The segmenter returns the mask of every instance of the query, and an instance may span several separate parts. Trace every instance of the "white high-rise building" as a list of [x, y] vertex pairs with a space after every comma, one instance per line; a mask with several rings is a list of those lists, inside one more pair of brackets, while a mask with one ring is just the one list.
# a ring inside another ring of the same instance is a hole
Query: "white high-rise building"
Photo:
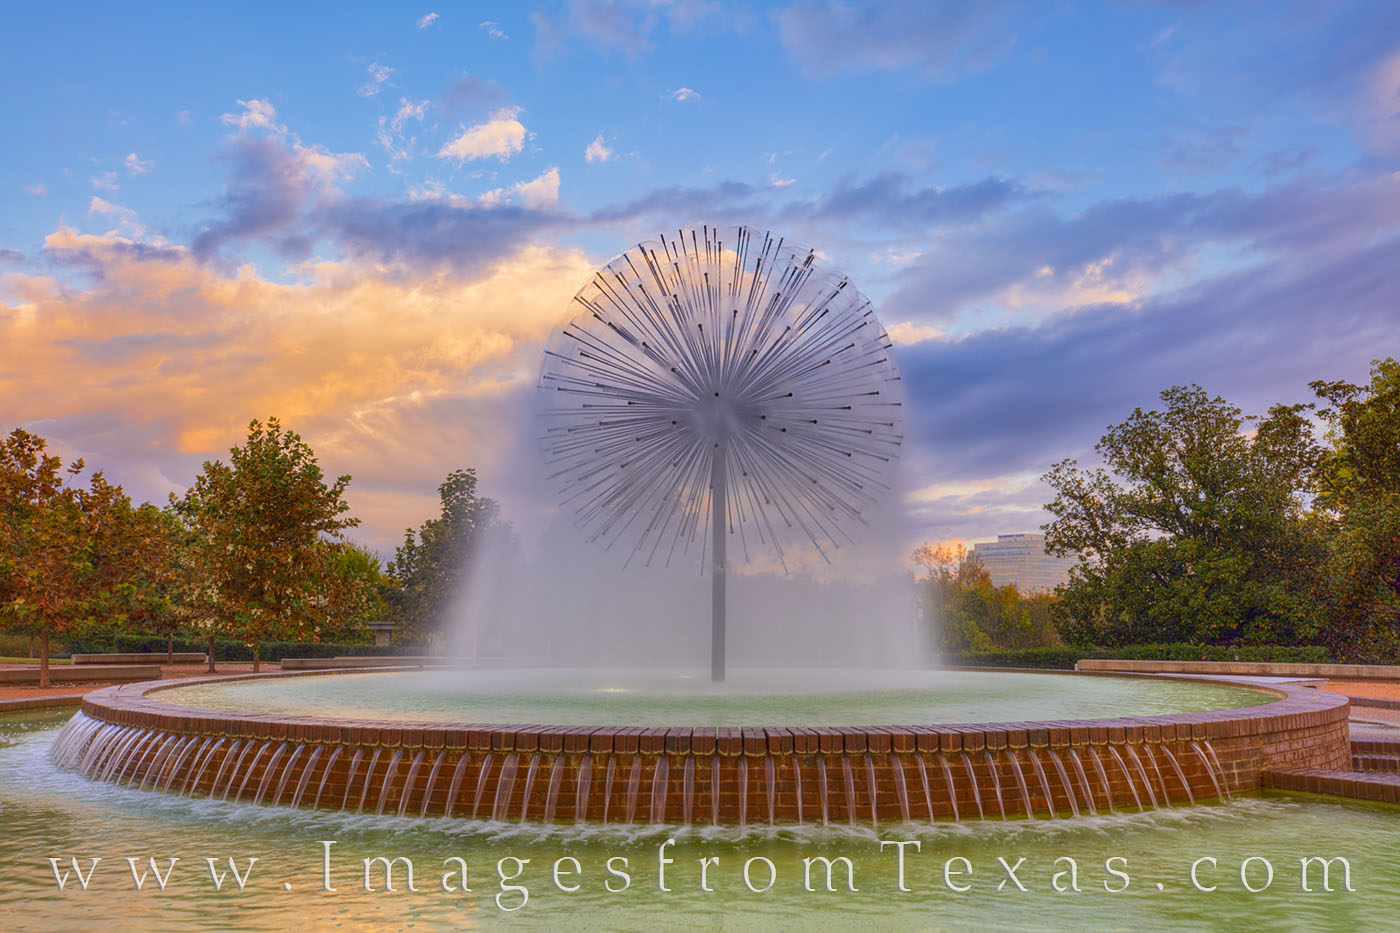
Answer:
[[1041, 534], [999, 534], [995, 542], [974, 543], [973, 553], [987, 571], [994, 586], [1015, 585], [1019, 592], [1026, 595], [1050, 591], [1059, 585], [1068, 581], [1069, 568], [1080, 562], [1076, 556], [1056, 557], [1045, 553], [1045, 536]]

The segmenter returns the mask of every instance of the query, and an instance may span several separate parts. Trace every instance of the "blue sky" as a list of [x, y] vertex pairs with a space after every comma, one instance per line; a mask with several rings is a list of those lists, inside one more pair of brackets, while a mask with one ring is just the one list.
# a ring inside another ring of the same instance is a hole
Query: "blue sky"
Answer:
[[592, 268], [638, 240], [690, 223], [748, 223], [814, 246], [872, 297], [895, 338], [912, 397], [906, 502], [914, 539], [977, 538], [1038, 527], [1047, 493], [1036, 477], [1061, 456], [1089, 458], [1101, 430], [1173, 383], [1196, 382], [1256, 413], [1277, 401], [1304, 401], [1311, 378], [1362, 378], [1372, 357], [1396, 354], [1400, 257], [1400, 6], [1388, 3], [749, 3], [581, 0], [563, 3], [401, 7], [361, 4], [42, 4], [7, 8], [7, 142], [0, 155], [0, 424], [27, 426], [157, 502], [240, 437], [250, 419], [276, 413], [311, 440], [330, 470], [349, 472], [364, 539], [387, 551], [400, 529], [430, 514], [436, 484], [449, 469], [471, 464], [527, 525], [537, 511], [520, 477], [533, 453], [520, 427], [543, 342]]

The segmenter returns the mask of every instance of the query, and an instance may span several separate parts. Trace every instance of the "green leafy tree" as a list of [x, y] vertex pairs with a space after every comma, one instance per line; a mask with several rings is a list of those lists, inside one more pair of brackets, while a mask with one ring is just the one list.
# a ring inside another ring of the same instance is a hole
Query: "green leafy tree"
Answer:
[[167, 664], [173, 664], [173, 641], [188, 625], [187, 616], [178, 600], [181, 566], [178, 551], [181, 541], [181, 530], [174, 514], [150, 504], [144, 504], [136, 510], [134, 529], [138, 546], [144, 555], [141, 574], [134, 582], [128, 618], [129, 627], [165, 636], [167, 640]]
[[486, 546], [487, 538], [499, 534], [509, 537], [509, 525], [499, 519], [499, 505], [493, 500], [478, 495], [475, 469], [460, 469], [450, 473], [439, 487], [441, 508], [440, 515], [423, 523], [417, 531], [408, 528], [386, 572], [395, 585], [388, 597], [390, 607], [408, 639], [419, 641], [437, 641], [441, 638], [447, 618], [464, 594], [471, 559], [478, 549]]
[[914, 551], [913, 560], [925, 571], [917, 578], [923, 592], [927, 616], [932, 624], [933, 643], [945, 654], [962, 654], [981, 651], [1022, 649], [1057, 644], [1058, 640], [1044, 607], [1050, 598], [1023, 600], [1015, 586], [995, 587], [981, 562], [959, 545], [924, 545]]
[[352, 641], [367, 634], [369, 621], [388, 618], [389, 600], [395, 585], [385, 572], [381, 559], [374, 550], [349, 542], [326, 542], [323, 568], [324, 620], [316, 625], [311, 634], [312, 641]]
[[1054, 465], [1044, 479], [1056, 492], [1056, 499], [1046, 507], [1056, 519], [1045, 527], [1049, 552], [1080, 555], [1086, 561], [1073, 569], [1057, 606], [1060, 634], [1069, 642], [1105, 645], [1177, 641], [1203, 644], [1310, 643], [1318, 637], [1325, 620], [1319, 571], [1325, 552], [1325, 527], [1308, 513], [1313, 478], [1321, 455], [1303, 406], [1274, 406], [1264, 419], [1248, 417], [1219, 397], [1211, 398], [1198, 386], [1177, 386], [1162, 392], [1163, 411], [1136, 409], [1124, 423], [1109, 428], [1096, 447], [1107, 467], [1087, 471], [1070, 459]]
[[1389, 358], [1373, 362], [1368, 386], [1319, 381], [1309, 384], [1326, 405], [1319, 414], [1328, 426], [1330, 445], [1319, 470], [1318, 506], [1336, 526], [1325, 571], [1330, 609], [1329, 641], [1339, 655], [1361, 662], [1393, 661], [1400, 653], [1400, 363]]
[[186, 597], [208, 635], [212, 670], [215, 634], [226, 631], [253, 646], [254, 670], [260, 670], [259, 643], [273, 637], [292, 639], [308, 637], [331, 611], [327, 600], [344, 594], [329, 592], [326, 585], [334, 555], [327, 542], [338, 542], [344, 529], [358, 525], [358, 519], [343, 516], [349, 510], [343, 494], [351, 479], [347, 474], [327, 485], [311, 448], [294, 432], [285, 431], [275, 417], [266, 422], [252, 421], [245, 445], [231, 449], [228, 463], [207, 460], [193, 486], [180, 498], [171, 497], [171, 505], [187, 530]]

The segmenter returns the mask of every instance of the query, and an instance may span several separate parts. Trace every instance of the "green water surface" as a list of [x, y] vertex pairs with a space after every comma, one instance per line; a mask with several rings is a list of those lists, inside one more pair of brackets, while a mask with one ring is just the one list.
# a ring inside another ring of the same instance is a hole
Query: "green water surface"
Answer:
[[246, 712], [425, 721], [637, 726], [838, 726], [1079, 719], [1204, 711], [1269, 703], [1276, 697], [1257, 691], [1200, 682], [1147, 678], [920, 670], [898, 671], [768, 670], [738, 669], [724, 685], [712, 685], [705, 676], [676, 672], [521, 671], [441, 670], [406, 673], [361, 673], [216, 683], [160, 691], [154, 697], [170, 703]]

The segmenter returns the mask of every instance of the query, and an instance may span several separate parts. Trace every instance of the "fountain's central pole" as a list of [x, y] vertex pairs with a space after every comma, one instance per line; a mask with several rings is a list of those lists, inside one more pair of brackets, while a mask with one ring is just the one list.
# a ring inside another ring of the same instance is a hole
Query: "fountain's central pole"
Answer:
[[726, 607], [725, 552], [727, 524], [726, 507], [726, 445], [722, 441], [715, 443], [711, 471], [712, 507], [712, 682], [719, 683], [725, 681], [725, 641]]

